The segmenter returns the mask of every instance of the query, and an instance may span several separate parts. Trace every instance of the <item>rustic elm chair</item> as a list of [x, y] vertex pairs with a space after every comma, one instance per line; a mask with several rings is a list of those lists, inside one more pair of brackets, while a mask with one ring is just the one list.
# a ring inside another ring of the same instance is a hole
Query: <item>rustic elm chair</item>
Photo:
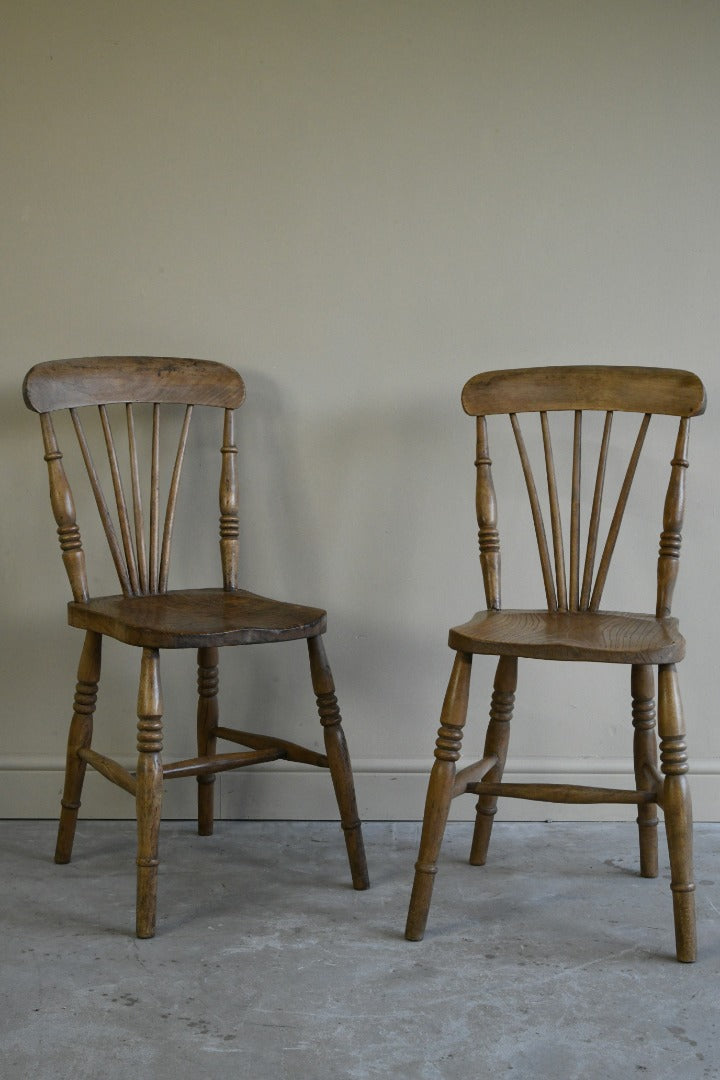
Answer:
[[[685, 733], [676, 669], [686, 647], [670, 609], [678, 570], [685, 497], [689, 419], [704, 412], [706, 395], [699, 378], [685, 371], [634, 367], [571, 366], [485, 372], [474, 377], [463, 387], [462, 402], [466, 413], [477, 418], [477, 510], [480, 556], [487, 608], [450, 631], [449, 644], [456, 654], [443, 708], [427, 796], [421, 841], [406, 929], [408, 940], [423, 939], [437, 862], [451, 800], [466, 791], [479, 796], [469, 863], [484, 865], [499, 795], [561, 803], [635, 803], [638, 807], [641, 876], [657, 877], [657, 805], [664, 811], [670, 862], [677, 958], [687, 963], [696, 959], [691, 807]], [[520, 658], [630, 664], [636, 789], [620, 790], [562, 784], [502, 783]], [[680, 417], [665, 499], [657, 567], [656, 614], [601, 611], [601, 598], [646, 432], [653, 413]], [[508, 413], [530, 502], [547, 604], [547, 610], [502, 610], [500, 598], [500, 543], [486, 417]], [[483, 759], [456, 771], [467, 710], [473, 654], [492, 654], [498, 658]], [[595, 574], [603, 490], [614, 412], [640, 413], [641, 422]], [[568, 578], [566, 574], [557, 474], [554, 464], [549, 413], [563, 410], [573, 418]], [[587, 525], [587, 545], [581, 570], [581, 452], [584, 411], [606, 413]], [[549, 550], [541, 504], [518, 414], [539, 412], [553, 551]], [[656, 764], [654, 664], [658, 666], [658, 721], [661, 768]]]
[[[51, 502], [73, 598], [68, 607], [69, 624], [85, 631], [68, 742], [66, 773], [55, 860], [66, 864], [70, 859], [85, 770], [88, 764], [135, 797], [137, 817], [137, 937], [150, 938], [155, 932], [158, 862], [158, 835], [164, 779], [195, 775], [198, 783], [198, 832], [208, 836], [214, 829], [213, 783], [215, 772], [281, 759], [328, 768], [334, 785], [355, 889], [366, 889], [369, 883], [351, 770], [331, 673], [323, 646], [326, 612], [273, 600], [240, 589], [238, 559], [239, 524], [234, 411], [245, 399], [244, 383], [238, 373], [226, 366], [201, 360], [139, 357], [94, 357], [37, 364], [27, 373], [23, 389], [26, 406], [39, 413], [49, 474]], [[311, 677], [324, 734], [325, 755], [275, 737], [220, 726], [218, 704], [218, 648], [224, 646], [299, 640], [307, 640]], [[167, 591], [174, 516], [190, 421], [194, 404], [223, 409], [224, 423], [219, 474], [220, 541], [223, 587]], [[137, 736], [138, 763], [135, 774], [90, 747], [100, 671], [102, 641], [104, 634], [141, 649]], [[123, 594], [91, 598], [74, 503], [51, 415], [68, 408]], [[161, 762], [163, 709], [159, 663], [160, 649], [198, 649], [197, 757], [167, 764]], [[161, 413], [177, 404], [186, 406], [169, 486], [166, 511], [161, 521]], [[117, 513], [110, 511], [80, 413], [97, 405]], [[147, 530], [141, 492], [138, 413], [144, 409], [152, 414], [149, 480], [149, 518]], [[124, 410], [128, 457], [118, 455], [108, 405]], [[249, 748], [237, 753], [216, 753], [218, 738]], [[129, 505], [122, 477], [121, 461], [126, 460], [132, 501]]]

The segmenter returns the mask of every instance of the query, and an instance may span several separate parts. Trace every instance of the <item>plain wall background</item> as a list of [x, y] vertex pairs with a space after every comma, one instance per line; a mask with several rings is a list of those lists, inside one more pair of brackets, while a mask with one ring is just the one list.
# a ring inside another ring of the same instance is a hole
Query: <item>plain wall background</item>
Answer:
[[[419, 817], [449, 663], [445, 632], [482, 605], [474, 520], [473, 424], [459, 410], [459, 389], [481, 368], [590, 361], [690, 367], [707, 382], [708, 416], [693, 426], [686, 544], [675, 606], [690, 646], [682, 674], [698, 818], [719, 818], [720, 743], [715, 708], [718, 519], [716, 478], [720, 259], [720, 6], [713, 0], [496, 0], [366, 0], [93, 0], [3, 0], [0, 44], [2, 241], [0, 412], [3, 434], [1, 814], [55, 815], [81, 635], [63, 625], [67, 588], [54, 534], [37, 420], [21, 405], [21, 378], [32, 363], [57, 357], [114, 353], [201, 356], [236, 365], [247, 381], [248, 399], [239, 416], [243, 567], [248, 588], [329, 608], [328, 642], [365, 817]], [[627, 670], [527, 664], [521, 670], [511, 761], [512, 774], [547, 780], [550, 767], [569, 779], [593, 769], [617, 784], [630, 767], [631, 735]], [[226, 652], [221, 675], [228, 723], [242, 711], [319, 744], [303, 645]], [[334, 813], [327, 778], [298, 770], [279, 785], [262, 771], [219, 778], [222, 814], [312, 817]], [[185, 479], [205, 488], [173, 564], [174, 582], [217, 583], [215, 431], [199, 443], [200, 461]], [[133, 759], [137, 656], [109, 642], [96, 727], [98, 749]], [[188, 756], [194, 736], [194, 658], [170, 655], [164, 669], [168, 755]], [[641, 498], [629, 523], [631, 532], [651, 521], [650, 548], [634, 547], [613, 584], [619, 607], [639, 590], [650, 610], [660, 507]], [[481, 753], [492, 665], [477, 660], [467, 753]], [[101, 817], [134, 812], [126, 795], [97, 778], [88, 779], [84, 809]], [[505, 802], [504, 816], [610, 816], [613, 808], [578, 810]], [[508, 602], [540, 582], [536, 564], [523, 561], [507, 581]], [[168, 786], [167, 813], [192, 814], [194, 782]], [[208, 537], [201, 541], [197, 520], [207, 507]], [[657, 459], [666, 480], [667, 445]]]

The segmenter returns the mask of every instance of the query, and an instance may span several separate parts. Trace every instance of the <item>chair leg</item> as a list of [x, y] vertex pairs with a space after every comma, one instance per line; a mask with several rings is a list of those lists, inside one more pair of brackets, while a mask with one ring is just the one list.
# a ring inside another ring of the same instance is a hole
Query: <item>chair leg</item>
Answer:
[[[653, 667], [649, 665], [633, 665], [631, 677], [634, 766], [637, 791], [650, 790], [654, 784], [653, 773], [657, 771], [657, 743], [655, 727], [655, 687]], [[645, 803], [638, 806], [637, 822], [639, 831], [640, 873], [642, 877], [653, 878], [658, 877], [657, 803]]]
[[94, 714], [101, 668], [102, 635], [87, 630], [78, 669], [73, 714], [68, 737], [65, 779], [56, 847], [54, 859], [56, 863], [62, 864], [70, 862], [86, 767], [86, 763], [78, 757], [78, 750], [89, 748], [91, 744]]
[[[517, 682], [517, 657], [504, 656], [499, 658], [495, 678], [490, 711], [490, 718], [485, 741], [484, 756], [496, 755], [497, 763], [485, 777], [490, 782], [501, 782], [504, 770], [510, 737], [510, 722], [512, 718]], [[493, 822], [497, 806], [497, 796], [481, 796], [477, 799], [476, 820], [469, 862], [473, 865], [485, 865]]]
[[452, 799], [457, 760], [460, 756], [462, 736], [467, 713], [472, 654], [457, 652], [444, 701], [436, 744], [435, 759], [430, 776], [426, 800], [420, 846], [407, 920], [405, 935], [408, 940], [417, 941], [423, 938], [429, 911], [438, 857]]
[[353, 887], [359, 891], [370, 887], [360, 819], [358, 813], [352, 772], [332, 675], [321, 636], [307, 638], [312, 682], [324, 735], [326, 754], [339, 810], [351, 872]]
[[154, 937], [156, 916], [158, 861], [158, 842], [163, 786], [161, 754], [162, 746], [162, 697], [159, 666], [159, 653], [157, 649], [143, 648], [138, 699], [138, 730], [137, 745], [138, 753], [136, 801], [138, 844], [137, 859], [137, 888], [136, 933], [139, 938]]
[[695, 885], [693, 879], [692, 810], [689, 786], [687, 778], [688, 764], [683, 715], [675, 664], [659, 666], [658, 691], [658, 725], [660, 737], [661, 770], [665, 777], [662, 798], [671, 870], [671, 887], [673, 898], [677, 959], [682, 962], [693, 962], [696, 958]]
[[[218, 702], [218, 649], [214, 647], [200, 647], [198, 651], [198, 697], [197, 720], [197, 744], [199, 757], [210, 757], [215, 755], [217, 742], [215, 734], [218, 724], [219, 715]], [[203, 836], [212, 835], [214, 824], [214, 796], [215, 774], [205, 774], [197, 776], [198, 812], [198, 833]]]

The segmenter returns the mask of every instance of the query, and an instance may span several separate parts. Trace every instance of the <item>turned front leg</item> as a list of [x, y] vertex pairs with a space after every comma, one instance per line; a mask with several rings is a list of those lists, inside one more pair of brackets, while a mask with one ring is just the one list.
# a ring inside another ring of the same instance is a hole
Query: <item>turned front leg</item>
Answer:
[[370, 887], [360, 819], [358, 812], [351, 765], [343, 730], [332, 674], [328, 663], [322, 638], [319, 636], [307, 639], [313, 688], [316, 696], [318, 711], [323, 730], [326, 753], [343, 829], [354, 889], [362, 890]]
[[138, 938], [151, 938], [155, 932], [157, 898], [158, 842], [162, 800], [163, 783], [161, 753], [162, 747], [162, 697], [159, 666], [159, 653], [157, 649], [144, 648], [143, 652], [138, 700], [138, 734], [137, 743], [138, 755], [136, 801], [138, 842], [137, 859], [137, 891], [136, 930]]
[[[517, 670], [518, 662], [516, 657], [504, 656], [499, 659], [495, 679], [490, 711], [490, 719], [485, 742], [484, 757], [495, 756], [498, 762], [487, 774], [485, 779], [490, 782], [501, 782], [507, 756], [517, 680]], [[479, 796], [476, 811], [476, 820], [469, 862], [473, 865], [485, 865], [493, 822], [497, 807], [497, 796]]]
[[78, 668], [73, 714], [68, 737], [65, 778], [55, 855], [55, 862], [62, 864], [70, 861], [86, 767], [86, 763], [78, 757], [78, 750], [91, 747], [93, 724], [101, 666], [102, 635], [91, 631], [87, 631]]
[[[633, 665], [631, 679], [634, 765], [637, 790], [651, 790], [654, 784], [654, 774], [657, 770], [657, 742], [655, 726], [655, 688], [653, 667], [649, 665]], [[654, 878], [658, 876], [657, 804], [653, 803], [638, 804], [637, 822], [639, 833], [640, 861], [640, 875], [647, 878]]]
[[658, 695], [658, 725], [660, 737], [661, 770], [665, 777], [662, 803], [664, 812], [671, 871], [671, 887], [673, 898], [677, 959], [683, 962], [694, 962], [697, 954], [693, 867], [692, 809], [688, 779], [688, 762], [683, 713], [675, 664], [659, 666]]
[[456, 763], [460, 756], [462, 736], [467, 713], [472, 654], [457, 652], [445, 697], [435, 749], [435, 761], [431, 771], [426, 800], [420, 846], [406, 926], [405, 938], [414, 941], [421, 940], [424, 935], [437, 867], [437, 861], [445, 829], [451, 802], [456, 770]]
[[[215, 755], [217, 741], [215, 733], [217, 729], [219, 716], [218, 699], [218, 649], [214, 647], [198, 649], [198, 681], [197, 737], [198, 757], [210, 757]], [[198, 835], [212, 835], [214, 825], [214, 794], [215, 774], [202, 774], [197, 777], [198, 791]]]

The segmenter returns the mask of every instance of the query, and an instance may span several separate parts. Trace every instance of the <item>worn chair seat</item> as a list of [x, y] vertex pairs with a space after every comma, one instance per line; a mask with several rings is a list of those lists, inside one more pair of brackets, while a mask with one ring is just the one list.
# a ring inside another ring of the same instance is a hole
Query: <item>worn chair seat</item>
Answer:
[[72, 626], [109, 636], [126, 643], [151, 648], [200, 648], [306, 639], [324, 633], [326, 628], [326, 612], [322, 609], [297, 605], [271, 599], [243, 590], [227, 591], [217, 588], [171, 591], [162, 595], [130, 596], [116, 595], [95, 598], [85, 602], [69, 602], [68, 621]]
[[545, 610], [485, 610], [476, 613], [468, 622], [450, 629], [449, 644], [451, 648], [471, 653], [553, 660], [567, 660], [629, 664], [662, 664], [679, 662], [685, 655], [685, 642], [675, 617], [657, 618], [647, 614], [616, 612], [549, 612]]

